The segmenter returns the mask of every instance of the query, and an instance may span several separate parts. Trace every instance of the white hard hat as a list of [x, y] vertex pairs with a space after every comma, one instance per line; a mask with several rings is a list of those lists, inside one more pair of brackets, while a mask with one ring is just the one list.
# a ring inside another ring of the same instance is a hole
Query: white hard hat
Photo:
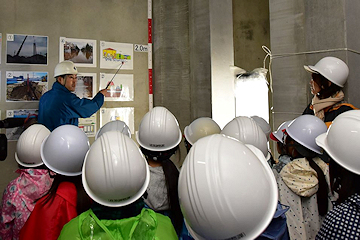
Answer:
[[50, 134], [43, 142], [41, 146], [41, 157], [45, 165], [51, 170], [59, 174], [67, 176], [75, 176], [80, 175], [84, 159], [87, 152], [90, 146], [88, 138], [82, 130], [76, 126], [72, 125], [63, 125], [54, 129]]
[[271, 128], [269, 124], [264, 118], [257, 116], [251, 116], [251, 117], [259, 126], [265, 134], [267, 138], [267, 140], [269, 140], [269, 136], [271, 132]]
[[360, 176], [360, 163], [359, 159], [360, 153], [360, 110], [351, 110], [338, 115], [330, 126], [326, 133], [319, 135], [316, 139], [316, 143], [326, 151], [330, 157], [340, 165], [349, 171], [354, 173]]
[[118, 131], [111, 131], [103, 134], [93, 143], [85, 158], [82, 174], [83, 186], [89, 196], [95, 201], [105, 206], [112, 207], [119, 207], [128, 205], [140, 198], [146, 190], [150, 180], [150, 174], [148, 165], [136, 143], [129, 137]]
[[263, 152], [264, 156], [267, 156], [268, 152], [267, 142], [266, 135], [258, 125], [252, 118], [244, 116], [240, 116], [235, 118], [228, 123], [226, 125], [221, 132], [221, 133], [239, 140], [245, 144], [249, 144], [253, 145], [258, 148]]
[[124, 134], [130, 137], [131, 137], [131, 132], [129, 128], [125, 122], [118, 120], [114, 120], [116, 121], [111, 121], [107, 123], [99, 129], [97, 133], [96, 132], [95, 140], [100, 137], [103, 133], [110, 131], [119, 131]]
[[193, 121], [190, 125], [185, 127], [184, 132], [186, 140], [192, 145], [199, 139], [206, 136], [213, 134], [217, 134], [221, 132], [221, 130], [218, 124], [212, 119], [208, 117], [200, 117]]
[[39, 124], [33, 124], [24, 131], [20, 136], [17, 143], [15, 155], [15, 159], [17, 163], [25, 167], [37, 167], [43, 164], [40, 153], [41, 145], [43, 141], [51, 132], [43, 125]]
[[286, 121], [279, 125], [278, 129], [270, 134], [270, 138], [275, 141], [279, 141], [284, 144], [284, 139], [283, 141], [284, 134], [284, 130], [286, 130], [287, 125], [293, 121], [291, 120], [287, 121]]
[[239, 239], [254, 239], [262, 233], [271, 221], [275, 212], [278, 200], [276, 180], [262, 153], [253, 146], [248, 146], [235, 139], [219, 134], [215, 134], [200, 139], [195, 143], [189, 152], [180, 171], [178, 187], [180, 206], [190, 233], [196, 239]]
[[137, 133], [136, 138], [140, 146], [148, 150], [155, 151], [164, 151], [169, 150], [177, 146], [180, 142], [182, 138], [181, 130], [180, 130], [178, 122], [174, 115], [167, 109], [163, 107], [155, 107], [147, 113], [145, 115], [142, 119]]
[[71, 74], [78, 74], [77, 68], [76, 67], [72, 61], [70, 61], [66, 60], [66, 61], [61, 62], [56, 65], [54, 72], [54, 77], [57, 77], [62, 75]]
[[326, 124], [322, 120], [315, 116], [311, 115], [301, 115], [295, 119], [286, 127], [286, 131], [289, 136], [297, 142], [303, 146], [319, 154], [322, 154], [321, 149], [315, 142], [315, 138], [321, 134], [326, 132], [327, 130]]
[[333, 83], [340, 87], [344, 87], [344, 83], [345, 84], [349, 74], [349, 69], [346, 63], [340, 59], [335, 57], [324, 57], [313, 66], [309, 65], [304, 67], [308, 72], [312, 73], [316, 73], [320, 74]]

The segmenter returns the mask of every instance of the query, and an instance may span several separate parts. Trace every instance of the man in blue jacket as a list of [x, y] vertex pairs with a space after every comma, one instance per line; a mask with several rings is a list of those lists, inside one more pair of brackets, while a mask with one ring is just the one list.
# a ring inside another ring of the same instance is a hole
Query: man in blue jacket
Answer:
[[81, 99], [72, 93], [75, 89], [77, 81], [77, 75], [78, 71], [73, 62], [69, 61], [62, 61], [55, 67], [54, 76], [57, 80], [53, 85], [51, 90], [47, 92], [40, 98], [39, 105], [38, 123], [45, 125], [52, 132], [56, 127], [67, 124], [78, 126], [78, 118], [85, 118], [89, 117], [100, 109], [104, 102], [104, 96], [107, 90], [103, 89], [98, 92], [94, 98], [90, 100], [85, 98]]

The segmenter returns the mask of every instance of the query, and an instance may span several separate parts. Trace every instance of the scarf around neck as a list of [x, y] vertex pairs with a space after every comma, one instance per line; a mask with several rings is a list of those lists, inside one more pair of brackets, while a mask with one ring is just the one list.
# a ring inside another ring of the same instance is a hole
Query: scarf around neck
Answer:
[[320, 99], [315, 95], [312, 100], [312, 103], [311, 103], [313, 107], [314, 115], [324, 121], [325, 115], [324, 109], [328, 107], [332, 106], [340, 102], [344, 99], [344, 94], [342, 90], [341, 90], [337, 92], [337, 93], [330, 97], [325, 99]]

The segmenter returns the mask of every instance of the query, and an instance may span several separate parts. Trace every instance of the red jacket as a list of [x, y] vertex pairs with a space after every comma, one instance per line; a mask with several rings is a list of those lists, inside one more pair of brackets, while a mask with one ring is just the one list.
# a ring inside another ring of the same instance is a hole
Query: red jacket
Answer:
[[37, 202], [33, 211], [30, 215], [27, 221], [23, 227], [20, 232], [20, 240], [24, 239], [29, 240], [48, 240], [57, 239], [64, 225], [72, 219], [77, 216], [76, 204], [77, 200], [77, 193], [76, 188], [74, 184], [69, 182], [62, 182], [59, 186], [56, 193], [55, 197], [52, 202], [51, 200], [44, 204], [44, 200], [46, 196], [42, 198]]

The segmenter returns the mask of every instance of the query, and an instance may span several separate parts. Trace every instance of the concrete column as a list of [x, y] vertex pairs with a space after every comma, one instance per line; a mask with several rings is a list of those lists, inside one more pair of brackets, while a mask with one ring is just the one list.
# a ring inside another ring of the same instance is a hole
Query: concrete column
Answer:
[[231, 119], [235, 118], [234, 82], [234, 78], [229, 67], [234, 65], [233, 38], [232, 0], [226, 0], [219, 1], [215, 0], [211, 0], [209, 9], [210, 11], [210, 39], [211, 59], [212, 109], [212, 114], [213, 118], [219, 125], [222, 129]]

